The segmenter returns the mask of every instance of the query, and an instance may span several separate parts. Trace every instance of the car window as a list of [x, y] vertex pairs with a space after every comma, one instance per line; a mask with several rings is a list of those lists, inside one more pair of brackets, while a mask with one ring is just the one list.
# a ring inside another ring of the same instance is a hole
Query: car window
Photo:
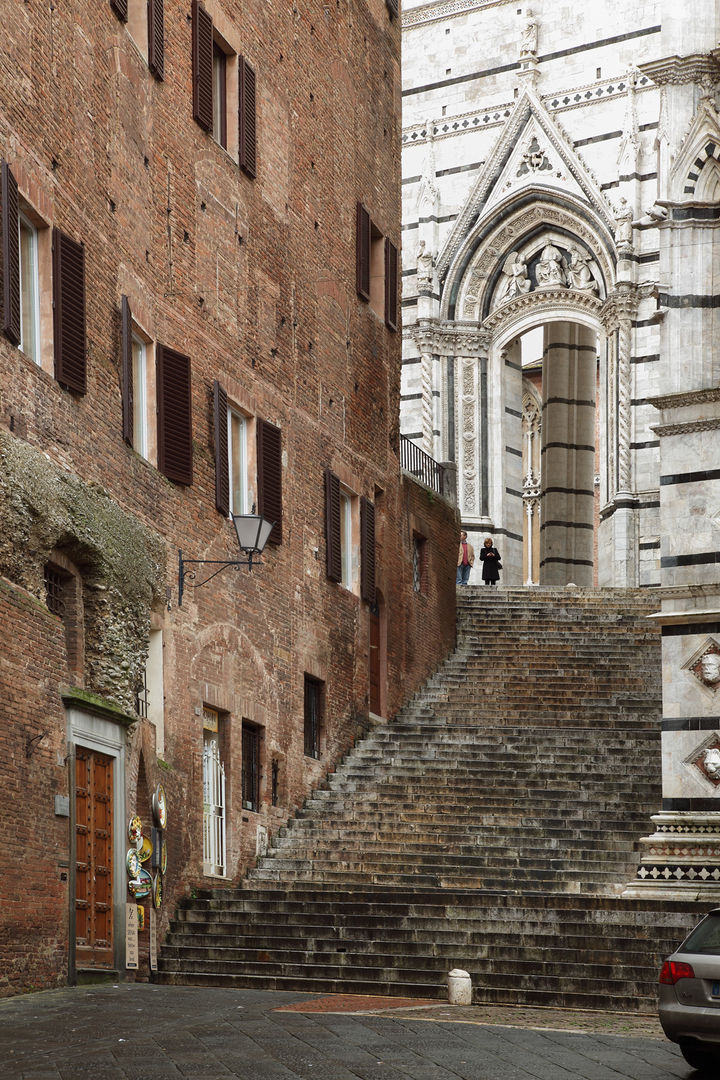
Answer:
[[678, 950], [678, 952], [700, 954], [700, 953], [720, 955], [720, 915], [713, 914], [709, 915], [696, 927]]

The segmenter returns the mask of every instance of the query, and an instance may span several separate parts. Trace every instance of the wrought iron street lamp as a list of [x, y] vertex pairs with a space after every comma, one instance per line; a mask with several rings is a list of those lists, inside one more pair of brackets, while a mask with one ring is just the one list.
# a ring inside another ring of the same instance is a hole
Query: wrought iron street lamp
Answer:
[[[269, 521], [260, 515], [255, 514], [253, 506], [253, 513], [244, 515], [231, 515], [236, 532], [240, 551], [246, 557], [238, 560], [212, 560], [184, 559], [181, 549], [179, 553], [178, 589], [178, 606], [182, 606], [183, 595], [185, 587], [199, 588], [210, 581], [227, 567], [247, 566], [250, 572], [254, 563], [258, 563], [275, 523]], [[217, 567], [212, 573], [202, 581], [186, 586], [186, 579], [196, 579], [196, 569], [186, 569], [187, 566], [210, 565]]]

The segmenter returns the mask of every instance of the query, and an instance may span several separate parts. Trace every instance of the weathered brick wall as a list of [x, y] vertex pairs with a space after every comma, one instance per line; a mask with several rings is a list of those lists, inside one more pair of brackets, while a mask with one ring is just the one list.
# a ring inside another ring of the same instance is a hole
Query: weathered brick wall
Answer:
[[[0, 422], [13, 441], [46, 456], [47, 491], [33, 476], [2, 490], [18, 525], [2, 546], [0, 574], [27, 587], [14, 653], [4, 658], [3, 677], [23, 707], [9, 712], [4, 735], [17, 740], [16, 758], [25, 775], [53, 745], [52, 762], [65, 744], [65, 721], [58, 690], [74, 681], [64, 668], [57, 629], [44, 611], [42, 567], [54, 549], [66, 551], [83, 575], [91, 567], [86, 610], [102, 614], [85, 625], [85, 688], [127, 708], [146, 652], [149, 621], [163, 631], [164, 749], [158, 761], [153, 724], [140, 720], [126, 738], [126, 810], [150, 822], [149, 797], [159, 781], [167, 791], [169, 863], [163, 921], [184, 891], [203, 882], [202, 706], [219, 709], [228, 786], [228, 877], [237, 878], [255, 856], [258, 823], [276, 829], [366, 726], [368, 709], [369, 605], [326, 578], [323, 470], [331, 467], [353, 492], [375, 501], [378, 516], [377, 571], [387, 625], [386, 712], [393, 713], [447, 652], [454, 639], [455, 514], [447, 504], [401, 476], [396, 453], [399, 401], [400, 333], [392, 333], [355, 292], [355, 207], [361, 200], [380, 230], [399, 246], [399, 27], [382, 0], [295, 4], [207, 2], [217, 29], [257, 70], [258, 179], [252, 181], [192, 118], [190, 1], [165, 0], [165, 80], [156, 81], [127, 29], [104, 2], [92, 10], [78, 0], [60, 10], [14, 5], [5, 23], [0, 72], [0, 153], [14, 172], [24, 204], [43, 226], [58, 226], [86, 246], [88, 385], [85, 396], [72, 395], [54, 380], [52, 354], [46, 346], [38, 366], [0, 336]], [[262, 568], [227, 571], [177, 606], [177, 548], [190, 558], [233, 559], [238, 552], [231, 523], [216, 511], [212, 385], [217, 378], [247, 415], [269, 421], [282, 429], [283, 543], [267, 550]], [[193, 485], [176, 486], [122, 441], [120, 304], [124, 294], [147, 337], [189, 355], [192, 365]], [[68, 855], [67, 821], [55, 821], [47, 784], [70, 790], [64, 767], [53, 763], [33, 829], [30, 862], [14, 861], [3, 876], [2, 899], [24, 896], [28, 871], [46, 883]], [[67, 963], [67, 894], [38, 897], [43, 926], [11, 981], [14, 988], [62, 979]], [[241, 810], [241, 730], [243, 717], [262, 727], [260, 814]], [[303, 754], [303, 679], [306, 672], [326, 683], [321, 757], [317, 762]], [[412, 529], [428, 537], [427, 595], [415, 595], [412, 585]], [[26, 764], [23, 746], [41, 712], [52, 734]], [[36, 797], [16, 780], [18, 822]], [[269, 805], [272, 759], [280, 763], [278, 806]], [[27, 632], [36, 636], [37, 660], [31, 664], [21, 646]], [[49, 295], [43, 297], [43, 332], [47, 340]], [[29, 925], [33, 917], [25, 899], [16, 901]], [[48, 863], [47, 836], [58, 849]], [[108, 506], [99, 523], [92, 507]]]

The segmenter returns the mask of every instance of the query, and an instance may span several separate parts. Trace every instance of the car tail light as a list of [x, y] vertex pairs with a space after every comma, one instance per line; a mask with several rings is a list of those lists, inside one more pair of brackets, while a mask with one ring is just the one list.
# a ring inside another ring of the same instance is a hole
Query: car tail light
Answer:
[[659, 983], [673, 985], [683, 978], [695, 978], [695, 974], [691, 965], [683, 962], [671, 961], [665, 961], [660, 974]]

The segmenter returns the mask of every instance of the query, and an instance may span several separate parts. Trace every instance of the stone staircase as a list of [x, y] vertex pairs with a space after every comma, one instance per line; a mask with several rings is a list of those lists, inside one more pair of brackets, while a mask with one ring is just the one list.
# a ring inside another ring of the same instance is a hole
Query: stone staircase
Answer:
[[653, 1010], [659, 963], [695, 922], [703, 906], [690, 902], [636, 901], [620, 896], [638, 866], [637, 842], [660, 807], [660, 637], [645, 617], [657, 606], [647, 591], [557, 589], [469, 589], [458, 590], [458, 648], [394, 721], [375, 728], [275, 838], [272, 850], [236, 889], [205, 889], [178, 911], [160, 957], [161, 981], [316, 991], [443, 997], [447, 972], [455, 966], [471, 972], [476, 1001], [573, 1007]]

